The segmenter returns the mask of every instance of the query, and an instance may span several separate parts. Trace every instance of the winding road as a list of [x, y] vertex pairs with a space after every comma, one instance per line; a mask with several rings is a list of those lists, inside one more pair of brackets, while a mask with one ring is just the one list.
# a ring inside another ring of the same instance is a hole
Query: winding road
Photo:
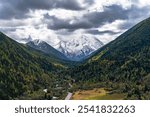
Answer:
[[66, 100], [70, 100], [72, 97], [73, 93], [68, 92], [68, 94], [65, 99]]

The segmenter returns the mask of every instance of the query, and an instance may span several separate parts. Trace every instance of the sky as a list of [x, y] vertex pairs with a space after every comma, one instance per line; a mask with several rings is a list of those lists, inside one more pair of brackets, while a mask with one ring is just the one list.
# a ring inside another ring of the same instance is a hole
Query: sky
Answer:
[[70, 39], [78, 39], [83, 35], [95, 37], [97, 38], [105, 44], [113, 40], [118, 36], [139, 22], [149, 17], [150, 17], [150, 0], [0, 0], [0, 31], [6, 34], [15, 40], [22, 43], [33, 40], [38, 39], [45, 41], [50, 44], [53, 45], [57, 44], [60, 40], [66, 41]]

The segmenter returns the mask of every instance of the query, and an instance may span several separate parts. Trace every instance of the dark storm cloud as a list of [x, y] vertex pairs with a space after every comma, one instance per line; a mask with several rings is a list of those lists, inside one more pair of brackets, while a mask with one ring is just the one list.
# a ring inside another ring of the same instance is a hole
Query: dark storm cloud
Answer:
[[[52, 20], [52, 22], [48, 23], [48, 28], [54, 30], [66, 29], [70, 30], [74, 31], [72, 30], [84, 29], [97, 28], [107, 23], [111, 23], [117, 20], [125, 20], [125, 21], [129, 19], [134, 20], [137, 18], [141, 17], [148, 13], [149, 11], [149, 7], [139, 8], [136, 6], [134, 6], [134, 5], [127, 9], [125, 9], [118, 5], [113, 5], [109, 6], [105, 6], [104, 8], [104, 11], [102, 12], [94, 11], [96, 12], [90, 12], [86, 14], [79, 18], [70, 19], [66, 20], [59, 19], [58, 17], [53, 16], [49, 16], [48, 14], [43, 17], [48, 20]], [[123, 27], [125, 28], [127, 26], [122, 26], [123, 29]], [[144, 12], [145, 14], [143, 14]], [[71, 22], [73, 23], [70, 23]]]
[[93, 26], [91, 25], [93, 24], [89, 25], [91, 24], [87, 21], [81, 20], [83, 19], [78, 20], [80, 19], [74, 19], [75, 22], [71, 23], [72, 20], [69, 19], [67, 20], [60, 19], [54, 16], [50, 16], [47, 14], [45, 14], [44, 17], [45, 20], [46, 18], [46, 22], [44, 22], [48, 24], [48, 28], [51, 29], [56, 30], [65, 29], [69, 29], [67, 30], [71, 31], [82, 28], [86, 29], [87, 27], [87, 29]]
[[[30, 11], [28, 10], [32, 10], [43, 9], [47, 10], [56, 8], [60, 8], [70, 10], [81, 10], [86, 9], [80, 5], [77, 1], [78, 0], [0, 0], [0, 19], [7, 19], [14, 18], [18, 19], [30, 17], [26, 14]], [[88, 1], [87, 1], [88, 4], [90, 2]], [[84, 1], [86, 2], [86, 0]]]
[[79, 18], [71, 19], [75, 22], [71, 23], [70, 24], [71, 20], [63, 20], [58, 18], [54, 16], [50, 16], [47, 14], [43, 17], [46, 19], [52, 20], [53, 21], [49, 23], [48, 26], [49, 29], [57, 30], [62, 29], [74, 30], [78, 29], [82, 29], [97, 28], [100, 26], [105, 24], [106, 22], [109, 23], [113, 22], [118, 19], [122, 19], [123, 20], [128, 18], [128, 14], [129, 12], [128, 10], [124, 10], [121, 6], [115, 5], [110, 6], [104, 7], [104, 12], [93, 12], [85, 14], [83, 17]]
[[123, 20], [128, 18], [128, 11], [122, 8], [121, 6], [117, 5], [113, 5], [111, 6], [105, 6], [104, 8], [104, 12], [94, 12], [87, 14], [84, 16], [86, 20], [87, 19], [90, 23], [91, 21], [93, 25], [93, 27], [98, 27], [106, 23], [107, 21], [107, 23], [111, 23], [115, 21], [116, 20], [121, 19]]
[[93, 30], [89, 30], [85, 32], [88, 33], [95, 35], [100, 35], [107, 34], [112, 35], [120, 33], [118, 32], [114, 32], [110, 30], [103, 31]]

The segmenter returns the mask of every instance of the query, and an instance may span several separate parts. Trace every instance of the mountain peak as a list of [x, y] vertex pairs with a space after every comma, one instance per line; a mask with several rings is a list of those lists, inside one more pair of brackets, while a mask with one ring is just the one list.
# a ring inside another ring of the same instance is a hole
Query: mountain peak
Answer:
[[65, 55], [70, 59], [72, 60], [79, 61], [84, 59], [90, 55], [92, 53], [103, 46], [104, 45], [101, 41], [100, 42], [97, 38], [84, 35], [80, 36], [80, 37], [75, 39], [71, 39], [67, 41], [62, 41], [56, 45], [54, 47]]
[[47, 43], [39, 39], [37, 39], [32, 41], [35, 45], [38, 45], [42, 43]]
[[47, 43], [41, 40], [37, 39], [38, 40], [34, 40], [27, 43], [26, 45], [30, 46], [30, 47], [43, 52], [57, 59], [63, 60], [61, 59], [66, 60], [68, 60], [68, 58], [60, 52], [51, 46]]

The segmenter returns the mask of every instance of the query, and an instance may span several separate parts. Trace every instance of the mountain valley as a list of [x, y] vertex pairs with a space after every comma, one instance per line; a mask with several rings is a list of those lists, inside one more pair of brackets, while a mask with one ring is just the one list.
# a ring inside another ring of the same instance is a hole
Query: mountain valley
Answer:
[[[111, 93], [112, 95], [121, 94], [125, 95], [124, 99], [150, 99], [150, 18], [148, 18], [127, 31], [118, 37], [118, 38], [106, 45], [105, 45], [97, 39], [92, 39], [92, 41], [85, 36], [81, 37], [81, 41], [73, 39], [67, 42], [62, 42], [56, 45], [55, 49], [51, 46], [45, 42], [38, 40], [33, 41], [29, 42], [25, 45], [18, 43], [2, 33], [0, 33], [0, 95], [0, 99], [64, 99], [68, 92], [77, 93], [75, 92], [81, 91], [82, 93], [87, 90], [92, 91], [96, 88], [99, 89], [103, 89]], [[44, 92], [46, 88], [47, 92]]]

